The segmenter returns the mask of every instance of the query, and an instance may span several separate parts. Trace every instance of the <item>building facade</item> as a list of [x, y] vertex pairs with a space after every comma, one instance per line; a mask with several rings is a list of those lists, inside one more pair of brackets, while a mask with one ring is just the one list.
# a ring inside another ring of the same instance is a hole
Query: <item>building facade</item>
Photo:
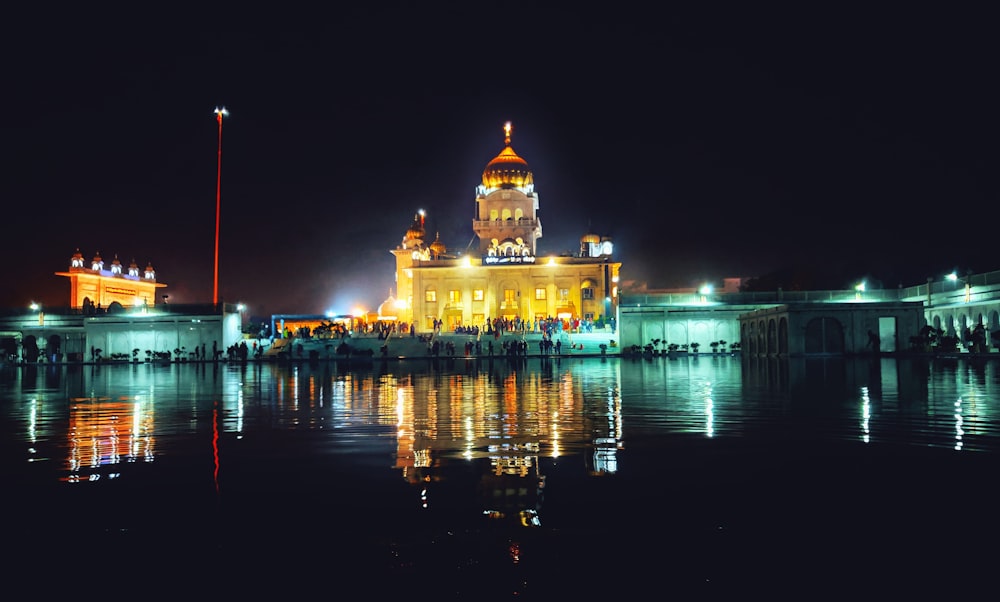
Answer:
[[381, 314], [392, 314], [400, 323], [413, 326], [417, 332], [431, 332], [435, 329], [485, 328], [499, 320], [533, 325], [558, 319], [564, 327], [575, 328], [581, 324], [602, 327], [612, 323], [617, 314], [617, 286], [621, 264], [613, 259], [613, 243], [609, 238], [586, 232], [581, 238], [579, 253], [546, 255], [540, 252], [538, 242], [542, 235], [538, 196], [534, 188], [533, 175], [526, 162], [511, 147], [511, 125], [506, 123], [503, 150], [487, 164], [476, 192], [472, 230], [479, 241], [478, 248], [468, 252], [452, 253], [436, 233], [432, 242], [426, 232], [424, 215], [418, 212], [399, 245], [392, 252], [396, 259], [395, 279], [397, 291], [390, 308], [383, 307]]
[[106, 267], [98, 252], [88, 266], [79, 248], [71, 257], [68, 271], [54, 273], [70, 280], [69, 305], [58, 307], [7, 308], [0, 313], [0, 361], [42, 362], [112, 360], [150, 360], [160, 356], [175, 359], [210, 359], [226, 355], [227, 350], [242, 341], [242, 315], [237, 307], [229, 304], [200, 304], [194, 305], [156, 304], [157, 290], [168, 286], [157, 281], [151, 264], [141, 273], [133, 260], [127, 271], [117, 257]]
[[156, 290], [168, 285], [156, 282], [156, 273], [150, 262], [140, 275], [140, 270], [134, 258], [126, 271], [116, 254], [110, 265], [106, 265], [98, 251], [87, 266], [83, 255], [78, 248], [71, 258], [69, 270], [55, 273], [70, 280], [70, 307], [89, 313], [116, 305], [127, 307], [153, 307], [156, 303]]
[[703, 349], [713, 342], [740, 343], [743, 354], [772, 356], [849, 353], [860, 353], [873, 350], [868, 343], [869, 330], [877, 337], [881, 352], [905, 351], [914, 346], [912, 340], [927, 326], [962, 343], [960, 349], [967, 352], [970, 333], [983, 332], [991, 352], [997, 352], [1000, 347], [1000, 271], [968, 275], [959, 279], [947, 277], [908, 287], [872, 290], [786, 291], [746, 292], [727, 290], [704, 293], [694, 290], [662, 292], [623, 293], [618, 304], [622, 348], [643, 347], [652, 343], [690, 345], [697, 342]]

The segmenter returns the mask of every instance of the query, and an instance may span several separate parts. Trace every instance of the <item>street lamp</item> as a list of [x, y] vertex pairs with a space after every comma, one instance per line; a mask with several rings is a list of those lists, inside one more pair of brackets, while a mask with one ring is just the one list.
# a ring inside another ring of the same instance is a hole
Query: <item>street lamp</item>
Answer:
[[217, 178], [216, 213], [215, 240], [214, 281], [213, 296], [213, 304], [218, 304], [218, 270], [219, 248], [219, 232], [221, 200], [221, 166], [222, 144], [222, 131], [223, 117], [230, 115], [224, 106], [222, 107], [216, 107], [214, 111], [217, 117], [218, 127], [218, 155]]
[[960, 278], [955, 270], [946, 276], [946, 279], [956, 284], [957, 289], [957, 283], [961, 280], [964, 290], [964, 302], [968, 303], [971, 298], [971, 287], [970, 282], [971, 270], [967, 272], [965, 277]]
[[33, 311], [37, 312], [38, 324], [40, 327], [44, 326], [44, 321], [45, 315], [43, 310], [42, 312], [42, 307], [39, 303], [32, 301], [29, 307]]

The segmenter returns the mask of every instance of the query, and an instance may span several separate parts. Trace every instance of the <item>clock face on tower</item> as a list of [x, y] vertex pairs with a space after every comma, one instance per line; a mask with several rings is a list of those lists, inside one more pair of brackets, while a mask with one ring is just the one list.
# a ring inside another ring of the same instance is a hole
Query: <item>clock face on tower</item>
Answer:
[[607, 255], [611, 255], [613, 250], [613, 246], [611, 241], [605, 241], [602, 243], [601, 250], [602, 254]]

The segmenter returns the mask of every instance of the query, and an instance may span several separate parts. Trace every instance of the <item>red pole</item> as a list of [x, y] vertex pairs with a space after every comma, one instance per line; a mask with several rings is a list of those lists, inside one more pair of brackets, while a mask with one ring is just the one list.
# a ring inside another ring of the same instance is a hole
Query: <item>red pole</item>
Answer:
[[213, 304], [218, 305], [218, 271], [219, 249], [219, 231], [221, 200], [221, 161], [222, 147], [221, 143], [222, 137], [222, 133], [223, 111], [217, 110], [218, 132], [218, 157], [217, 180], [216, 211], [215, 244], [214, 279], [213, 300]]

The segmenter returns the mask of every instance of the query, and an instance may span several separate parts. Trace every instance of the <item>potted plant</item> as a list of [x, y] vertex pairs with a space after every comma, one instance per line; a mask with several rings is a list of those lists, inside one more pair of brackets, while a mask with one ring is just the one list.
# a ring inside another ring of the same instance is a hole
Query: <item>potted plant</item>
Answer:
[[678, 350], [680, 349], [680, 345], [675, 343], [667, 344], [667, 354], [669, 358], [676, 358]]
[[697, 356], [699, 347], [700, 347], [700, 343], [696, 342], [693, 342], [689, 345], [692, 352], [695, 356]]
[[719, 343], [718, 341], [714, 341], [710, 343], [711, 350], [712, 348], [712, 353], [714, 354], [718, 352]]

